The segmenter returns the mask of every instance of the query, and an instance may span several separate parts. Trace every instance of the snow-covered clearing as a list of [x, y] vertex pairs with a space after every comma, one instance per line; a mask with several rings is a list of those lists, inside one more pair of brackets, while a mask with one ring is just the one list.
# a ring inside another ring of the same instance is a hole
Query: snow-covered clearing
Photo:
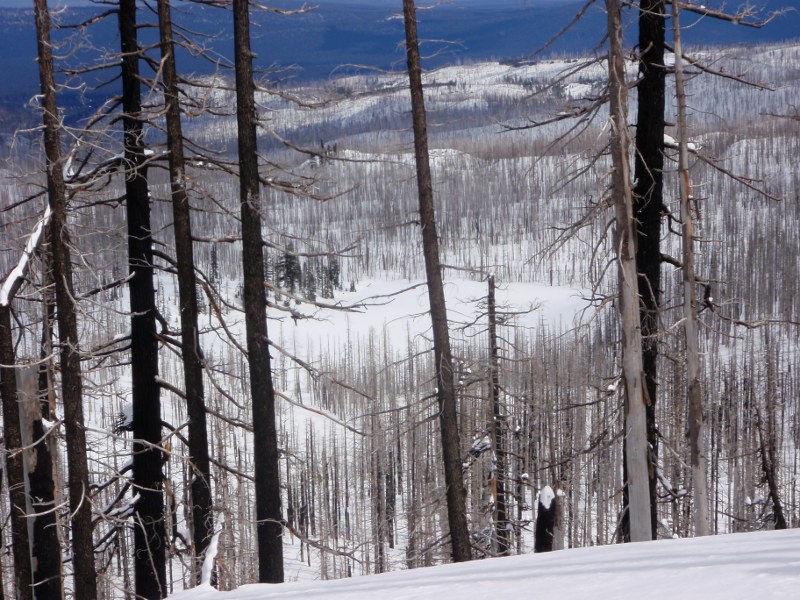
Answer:
[[[353, 307], [353, 311], [318, 311], [305, 304], [294, 308], [299, 313], [317, 317], [310, 320], [284, 321], [270, 325], [273, 337], [288, 344], [294, 352], [311, 360], [323, 349], [333, 344], [343, 348], [349, 338], [367, 339], [371, 332], [381, 332], [402, 347], [409, 335], [416, 336], [429, 334], [430, 322], [427, 289], [422, 280], [383, 280], [371, 279], [359, 282], [358, 291], [337, 293], [336, 303], [344, 307]], [[571, 288], [514, 282], [497, 290], [497, 302], [503, 309], [521, 313], [517, 317], [517, 325], [532, 328], [545, 325], [555, 330], [576, 325], [589, 305], [585, 298], [590, 292]], [[445, 282], [445, 290], [448, 302], [448, 317], [456, 325], [486, 321], [479, 317], [486, 310], [480, 306], [485, 302], [486, 283], [452, 278]]]
[[797, 598], [800, 587], [800, 530], [787, 530], [587, 548], [493, 559], [339, 580], [275, 585], [249, 585], [230, 592], [219, 592], [207, 586], [175, 594], [170, 600], [250, 600], [296, 598], [370, 600], [378, 598], [455, 600], [492, 597], [513, 598], [549, 597], [573, 600], [597, 598], [667, 600], [753, 600]]

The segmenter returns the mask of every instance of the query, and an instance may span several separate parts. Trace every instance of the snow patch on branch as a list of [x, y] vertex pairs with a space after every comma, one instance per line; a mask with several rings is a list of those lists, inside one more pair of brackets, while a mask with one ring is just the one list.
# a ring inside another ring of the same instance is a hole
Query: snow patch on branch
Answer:
[[545, 510], [549, 510], [553, 500], [555, 499], [555, 494], [552, 488], [548, 485], [545, 485], [540, 491], [538, 495], [538, 502], [543, 506]]
[[204, 558], [201, 570], [201, 581], [200, 586], [205, 585], [210, 586], [214, 563], [218, 550], [218, 543], [220, 535], [224, 527], [225, 522], [224, 513], [220, 513], [219, 529], [214, 533], [211, 539]]
[[[667, 134], [664, 134], [664, 146], [668, 148], [677, 149], [679, 148], [679, 143], [671, 136]], [[694, 152], [699, 151], [700, 147], [697, 143], [691, 142], [687, 142], [687, 148], [690, 152]]]
[[28, 240], [26, 247], [18, 263], [5, 280], [0, 290], [0, 305], [4, 306], [8, 306], [12, 296], [21, 284], [27, 270], [29, 262], [39, 244], [44, 228], [49, 222], [51, 210], [48, 205], [43, 216], [37, 224]]

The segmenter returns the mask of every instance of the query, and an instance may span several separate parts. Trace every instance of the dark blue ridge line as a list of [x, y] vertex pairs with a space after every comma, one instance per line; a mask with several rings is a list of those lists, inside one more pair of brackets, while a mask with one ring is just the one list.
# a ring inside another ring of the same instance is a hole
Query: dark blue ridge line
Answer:
[[[397, 2], [327, 1], [314, 12], [286, 17], [253, 11], [253, 44], [258, 66], [266, 70], [279, 65], [278, 71], [264, 72], [270, 78], [304, 82], [354, 72], [343, 65], [365, 65], [383, 69], [403, 69], [405, 56], [399, 44], [403, 35]], [[421, 44], [427, 67], [485, 60], [512, 61], [528, 57], [570, 21], [583, 2], [529, 3], [511, 0], [493, 3], [476, 0], [462, 0], [420, 13], [420, 38], [453, 41]], [[31, 8], [0, 8], [0, 125], [9, 113], [17, 113], [38, 90], [34, 21]], [[759, 30], [704, 18], [686, 30], [683, 36], [686, 44], [720, 45], [766, 43], [794, 39], [800, 31], [800, 11], [790, 11]], [[174, 22], [207, 37], [200, 42], [226, 60], [232, 56], [232, 28], [229, 14], [221, 9], [177, 2], [174, 9]], [[577, 25], [549, 47], [547, 54], [585, 54], [597, 48], [607, 25], [601, 2], [597, 2]], [[93, 91], [117, 73], [95, 73], [83, 77], [89, 92], [63, 92], [58, 99], [66, 112], [76, 118], [116, 91], [116, 81]], [[69, 67], [76, 68], [96, 62], [98, 47], [113, 55], [118, 49], [116, 20], [111, 18], [92, 26], [87, 33], [91, 44], [70, 56]], [[178, 66], [183, 74], [208, 75], [215, 67], [182, 51], [178, 57]], [[62, 23], [78, 23], [101, 10], [97, 7], [73, 7], [60, 17]], [[635, 11], [628, 10], [628, 46], [635, 42]], [[157, 30], [145, 28], [141, 33], [141, 44], [156, 43]], [[791, 4], [785, 0], [765, 0], [766, 12]], [[278, 0], [270, 4], [296, 9], [298, 1]], [[74, 36], [74, 30], [55, 31], [56, 40]], [[685, 23], [693, 23], [698, 20], [687, 14]], [[143, 11], [139, 19], [155, 19]]]

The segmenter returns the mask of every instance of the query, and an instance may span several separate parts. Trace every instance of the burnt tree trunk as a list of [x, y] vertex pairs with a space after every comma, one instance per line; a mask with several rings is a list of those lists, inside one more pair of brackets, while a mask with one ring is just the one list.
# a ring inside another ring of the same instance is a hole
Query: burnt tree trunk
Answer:
[[658, 441], [656, 419], [659, 318], [661, 299], [661, 222], [663, 214], [663, 177], [664, 157], [663, 153], [666, 73], [664, 65], [665, 35], [664, 0], [640, 0], [639, 15], [639, 81], [637, 85], [637, 121], [634, 160], [634, 211], [637, 224], [636, 266], [639, 276], [640, 316], [642, 332], [642, 358], [647, 402], [646, 406], [647, 436], [652, 462], [649, 471], [649, 482], [653, 539], [657, 537], [658, 516], [656, 491], [657, 479], [655, 472], [658, 454]]
[[266, 303], [257, 148], [255, 89], [250, 42], [249, 6], [246, 0], [233, 0], [238, 140], [238, 149], [244, 278], [243, 287], [245, 319], [252, 406], [255, 478], [255, 494], [259, 567], [259, 583], [283, 583], [283, 532], [280, 491], [280, 477], [275, 412], [275, 401], [266, 317]]
[[766, 348], [767, 360], [766, 374], [767, 380], [765, 400], [766, 425], [757, 400], [755, 403], [756, 419], [762, 470], [768, 489], [773, 508], [774, 522], [774, 528], [778, 530], [787, 528], [787, 524], [780, 495], [778, 479], [780, 454], [778, 448], [775, 401], [777, 394], [777, 375], [775, 351], [771, 342], [768, 328], [764, 335], [764, 344]]
[[492, 274], [488, 279], [488, 294], [487, 298], [488, 328], [490, 359], [490, 382], [489, 386], [492, 415], [491, 427], [494, 458], [493, 470], [494, 497], [495, 555], [506, 557], [509, 553], [509, 522], [507, 512], [507, 503], [505, 487], [506, 480], [505, 418], [501, 409], [499, 374], [499, 352], [497, 340], [497, 323], [496, 306], [495, 279]]
[[[55, 297], [53, 291], [54, 282], [52, 268], [52, 257], [49, 252], [44, 255], [44, 274], [45, 288], [41, 292], [43, 306], [42, 319], [42, 327], [39, 357], [40, 361], [38, 377], [39, 398], [41, 406], [41, 417], [49, 420], [54, 420], [55, 408], [55, 378], [53, 366], [53, 362], [50, 358], [53, 353], [54, 324], [56, 317]], [[55, 442], [51, 440], [51, 453], [54, 453]], [[47, 231], [44, 231], [45, 239], [47, 239]]]
[[556, 524], [559, 498], [552, 493], [552, 490], [546, 490], [550, 492], [547, 495], [549, 502], [545, 505], [541, 492], [537, 500], [537, 509], [534, 534], [534, 552], [537, 553], [554, 551], [555, 547], [554, 541], [557, 525]]
[[11, 530], [10, 534], [14, 566], [14, 586], [18, 600], [33, 600], [32, 577], [29, 536], [26, 515], [26, 496], [22, 452], [22, 440], [20, 426], [16, 374], [14, 365], [16, 361], [14, 349], [11, 319], [11, 309], [8, 303], [1, 303], [0, 308], [0, 392], [2, 396], [4, 435], [4, 448], [7, 453], [6, 459], [10, 506]]
[[158, 384], [158, 343], [156, 335], [156, 314], [149, 195], [144, 150], [136, 11], [136, 0], [119, 0], [119, 28], [122, 56], [122, 72], [125, 184], [129, 271], [132, 276], [129, 286], [130, 299], [133, 426], [133, 480], [140, 498], [134, 508], [134, 562], [136, 595], [149, 600], [162, 598], [167, 594], [166, 581], [164, 506], [162, 465], [160, 388]]
[[60, 598], [63, 594], [63, 579], [61, 551], [55, 507], [55, 491], [52, 457], [43, 425], [38, 392], [37, 367], [18, 368], [17, 377], [20, 425], [24, 449], [23, 457], [28, 485], [27, 492], [29, 521], [34, 593], [35, 598]]
[[682, 226], [683, 326], [686, 345], [686, 375], [689, 422], [688, 423], [693, 496], [693, 518], [696, 537], [710, 534], [707, 470], [707, 452], [705, 436], [706, 424], [700, 380], [700, 355], [699, 351], [696, 282], [694, 267], [694, 222], [691, 204], [692, 197], [689, 173], [686, 110], [686, 99], [679, 14], [680, 10], [677, 3], [672, 4], [672, 20], [674, 36], [675, 68], [675, 80], [677, 107], [679, 158], [678, 162], [680, 198], [680, 211]]
[[615, 216], [614, 242], [618, 269], [618, 291], [617, 304], [621, 322], [622, 342], [622, 368], [625, 385], [625, 440], [626, 480], [629, 502], [627, 514], [630, 520], [630, 537], [632, 541], [652, 540], [648, 468], [648, 456], [646, 422], [646, 394], [643, 383], [642, 346], [638, 296], [638, 278], [635, 260], [636, 248], [635, 224], [628, 152], [630, 142], [627, 126], [627, 94], [621, 38], [621, 13], [619, 0], [606, 0], [608, 19], [609, 53], [608, 64], [611, 125], [612, 187], [611, 191]]
[[[4, 568], [0, 568], [0, 600], [5, 600], [5, 581], [3, 572]], [[4, 540], [3, 542], [2, 528], [0, 528], [0, 547], [6, 548]], [[2, 466], [0, 469], [0, 489], [2, 488], [3, 472]], [[0, 375], [0, 382], [2, 378], [2, 375]], [[0, 383], [0, 387], [2, 387], [2, 383]]]
[[50, 38], [50, 16], [45, 0], [35, 0], [35, 9], [39, 71], [43, 102], [44, 143], [46, 157], [48, 197], [51, 211], [49, 238], [50, 242], [59, 334], [59, 351], [67, 458], [74, 583], [75, 597], [90, 600], [96, 598], [96, 574], [95, 570], [91, 510], [87, 449], [84, 421], [82, 379], [77, 320], [66, 212], [67, 192], [62, 170], [58, 111], [52, 49]]
[[200, 567], [213, 530], [213, 521], [209, 455], [203, 380], [203, 359], [199, 336], [198, 319], [198, 305], [196, 292], [190, 208], [186, 185], [186, 176], [178, 83], [169, 0], [158, 0], [159, 23], [170, 175], [181, 323], [182, 356], [187, 407], [189, 448], [188, 466], [191, 471], [191, 518], [194, 580], [199, 583]]
[[413, 0], [403, 0], [406, 41], [407, 60], [410, 85], [416, 166], [424, 256], [432, 326], [442, 448], [447, 495], [448, 522], [452, 547], [452, 556], [454, 563], [472, 559], [466, 511], [466, 494], [463, 482], [461, 449], [459, 436], [452, 360], [445, 299], [439, 254], [439, 246], [435, 218], [432, 182], [428, 147], [426, 115], [423, 92], [415, 6]]

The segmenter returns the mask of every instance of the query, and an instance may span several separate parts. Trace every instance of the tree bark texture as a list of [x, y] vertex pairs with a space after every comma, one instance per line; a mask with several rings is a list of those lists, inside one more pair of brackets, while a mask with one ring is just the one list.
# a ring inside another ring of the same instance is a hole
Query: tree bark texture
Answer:
[[37, 368], [33, 366], [17, 368], [17, 380], [21, 435], [24, 448], [23, 459], [27, 484], [27, 511], [30, 536], [34, 594], [36, 598], [59, 598], [63, 596], [63, 578], [60, 542], [55, 507], [55, 491], [52, 457], [48, 443], [50, 439], [45, 434], [38, 394]]
[[632, 541], [652, 540], [646, 419], [646, 399], [643, 379], [641, 330], [639, 312], [638, 279], [635, 260], [636, 248], [635, 225], [628, 153], [630, 143], [627, 127], [627, 93], [621, 37], [621, 14], [619, 0], [607, 0], [609, 47], [609, 88], [612, 129], [611, 147], [612, 163], [612, 195], [616, 221], [614, 239], [618, 268], [618, 294], [617, 301], [622, 333], [622, 368], [625, 385], [626, 444], [625, 451], [629, 503], [630, 533]]
[[537, 500], [537, 509], [534, 530], [534, 553], [549, 552], [555, 550], [554, 545], [556, 525], [556, 518], [558, 510], [559, 499], [557, 496], [552, 498], [549, 506], [545, 507], [541, 500]]
[[659, 441], [656, 424], [656, 410], [658, 382], [658, 355], [659, 316], [661, 300], [661, 223], [663, 212], [663, 177], [664, 157], [663, 153], [666, 73], [664, 66], [665, 28], [664, 0], [640, 0], [639, 15], [639, 81], [637, 85], [637, 121], [634, 160], [634, 208], [636, 221], [638, 225], [636, 254], [642, 335], [642, 356], [647, 403], [646, 407], [648, 444], [651, 450], [651, 459], [655, 464], [650, 464], [649, 481], [651, 512], [651, 524], [654, 540], [657, 536], [658, 522], [655, 469], [657, 462]]
[[771, 342], [770, 333], [768, 327], [764, 333], [764, 341], [767, 357], [767, 381], [765, 402], [766, 418], [766, 425], [756, 402], [756, 415], [763, 474], [768, 487], [769, 493], [773, 508], [774, 526], [776, 530], [787, 529], [787, 524], [783, 506], [780, 496], [779, 476], [780, 446], [777, 433], [780, 429], [777, 423], [776, 404], [778, 397], [777, 351]]
[[187, 406], [189, 449], [188, 466], [191, 471], [191, 518], [194, 579], [199, 583], [200, 567], [213, 530], [213, 521], [209, 455], [203, 380], [203, 359], [198, 326], [198, 305], [196, 292], [190, 206], [187, 191], [180, 103], [169, 0], [158, 0], [158, 7], [167, 136], [175, 245], [178, 279], [181, 326], [182, 358]]
[[679, 180], [682, 229], [683, 318], [683, 326], [685, 338], [687, 397], [689, 416], [688, 422], [693, 496], [693, 516], [695, 536], [704, 536], [710, 534], [708, 484], [707, 479], [707, 454], [705, 436], [705, 419], [700, 378], [700, 361], [697, 318], [696, 281], [694, 269], [694, 239], [691, 189], [689, 175], [685, 87], [679, 14], [680, 10], [677, 3], [672, 4], [672, 20], [674, 36], [676, 98], [677, 102], [677, 132], [679, 151]]
[[14, 566], [14, 586], [18, 600], [33, 600], [30, 542], [26, 516], [26, 495], [22, 454], [20, 450], [22, 446], [17, 389], [17, 379], [14, 365], [16, 361], [14, 349], [10, 305], [0, 303], [0, 392], [2, 396], [4, 433], [4, 447], [7, 453], [6, 459], [10, 508], [10, 537]]
[[122, 70], [125, 186], [129, 271], [132, 276], [130, 283], [132, 390], [133, 418], [133, 478], [139, 498], [135, 506], [134, 521], [134, 562], [136, 595], [149, 600], [162, 598], [167, 595], [166, 580], [164, 506], [162, 462], [164, 457], [161, 447], [161, 415], [160, 388], [158, 384], [158, 342], [156, 336], [156, 314], [149, 195], [145, 161], [141, 106], [141, 93], [136, 15], [136, 0], [119, 0], [119, 28], [122, 56]]
[[462, 460], [458, 428], [452, 359], [435, 218], [432, 182], [428, 146], [426, 116], [423, 92], [415, 6], [413, 0], [403, 0], [408, 71], [410, 84], [414, 140], [424, 257], [433, 333], [435, 365], [444, 469], [447, 488], [447, 509], [453, 561], [458, 562], [471, 560], [471, 550], [466, 511], [466, 496], [462, 474]]
[[266, 304], [257, 148], [255, 94], [250, 37], [249, 9], [247, 0], [233, 0], [239, 168], [244, 280], [243, 289], [252, 407], [254, 449], [257, 534], [259, 565], [259, 583], [283, 583], [283, 532], [280, 491], [280, 476], [275, 413], [275, 401], [266, 318]]
[[75, 597], [88, 600], [96, 599], [96, 579], [92, 527], [86, 434], [84, 423], [81, 365], [71, 259], [67, 226], [67, 193], [62, 170], [60, 133], [50, 29], [50, 18], [46, 0], [35, 0], [34, 6], [37, 29], [37, 41], [39, 69], [43, 106], [44, 143], [46, 159], [48, 197], [51, 214], [49, 235], [56, 300], [56, 308], [59, 336], [59, 350], [65, 434], [67, 441], [68, 478]]
[[497, 327], [495, 279], [491, 274], [488, 279], [487, 309], [488, 315], [488, 328], [490, 363], [490, 382], [489, 386], [491, 409], [491, 427], [494, 457], [494, 493], [495, 555], [500, 556], [509, 556], [509, 549], [510, 537], [505, 486], [506, 480], [505, 419], [501, 406], [500, 397], [501, 390], [499, 379], [499, 352], [497, 340]]

